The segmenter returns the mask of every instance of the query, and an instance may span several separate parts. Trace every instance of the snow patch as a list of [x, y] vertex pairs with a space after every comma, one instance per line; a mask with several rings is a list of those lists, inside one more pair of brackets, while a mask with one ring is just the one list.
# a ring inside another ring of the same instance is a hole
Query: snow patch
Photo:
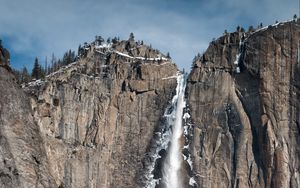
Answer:
[[186, 112], [183, 117], [184, 121], [185, 120], [190, 118], [190, 114]]
[[183, 129], [184, 127], [184, 135], [188, 135], [188, 126], [184, 126]]
[[189, 155], [186, 161], [187, 161], [191, 169], [192, 170], [193, 170], [192, 161], [190, 155]]
[[194, 178], [192, 176], [189, 181], [189, 185], [193, 186], [193, 185], [197, 184]]
[[46, 81], [43, 81], [40, 79], [36, 80], [34, 80], [26, 84], [22, 84], [21, 88], [22, 86], [22, 88], [27, 87], [40, 86]]
[[258, 32], [263, 31], [269, 29], [267, 28], [271, 26], [272, 27], [277, 27], [286, 23], [291, 22], [296, 20], [292, 19], [290, 20], [289, 20], [281, 22], [276, 23], [272, 25], [266, 26], [256, 30], [247, 37], [250, 38], [248, 37]]
[[60, 67], [57, 71], [50, 74], [45, 77], [47, 78], [51, 77], [59, 73], [62, 73], [68, 69], [76, 65], [77, 63], [78, 62], [75, 62], [71, 63], [69, 65]]
[[129, 55], [118, 51], [113, 51], [116, 53], [121, 56], [133, 59], [135, 57], [133, 57]]
[[239, 63], [239, 59], [241, 54], [240, 53], [236, 55], [236, 60], [234, 62], [235, 65], [238, 65]]
[[162, 80], [173, 79], [178, 77], [176, 76], [172, 76], [168, 77], [162, 78]]
[[113, 43], [104, 43], [100, 45], [95, 45], [95, 49], [107, 48], [111, 48], [112, 44]]

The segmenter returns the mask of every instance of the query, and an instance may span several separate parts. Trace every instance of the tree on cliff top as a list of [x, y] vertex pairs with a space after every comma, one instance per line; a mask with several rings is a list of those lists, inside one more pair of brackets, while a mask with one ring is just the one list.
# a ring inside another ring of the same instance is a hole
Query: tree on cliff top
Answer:
[[129, 41], [134, 41], [134, 35], [135, 34], [131, 33], [130, 32]]
[[32, 70], [32, 78], [37, 79], [41, 79], [44, 75], [43, 76], [43, 71], [41, 65], [40, 66], [39, 61], [37, 57], [36, 57], [34, 62], [34, 66]]
[[104, 39], [100, 36], [96, 35], [95, 38], [95, 44], [97, 45], [101, 45], [104, 41]]
[[170, 55], [170, 53], [168, 51], [166, 56], [169, 60], [171, 58]]

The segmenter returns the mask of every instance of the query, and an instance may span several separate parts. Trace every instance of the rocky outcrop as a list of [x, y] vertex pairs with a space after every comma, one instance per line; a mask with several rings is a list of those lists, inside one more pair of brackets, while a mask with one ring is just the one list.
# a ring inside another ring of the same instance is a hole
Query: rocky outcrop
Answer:
[[2, 46], [1, 41], [0, 39], [0, 66], [4, 67], [9, 68], [10, 56], [10, 55], [7, 49]]
[[31, 101], [34, 117], [41, 129], [46, 155], [49, 159], [49, 169], [57, 184], [66, 187], [142, 187], [141, 177], [143, 169], [146, 169], [144, 158], [155, 130], [159, 125], [165, 109], [174, 94], [177, 82], [174, 77], [177, 73], [177, 66], [157, 51], [133, 41], [122, 41], [114, 44], [86, 45], [82, 52], [83, 56], [76, 62], [67, 66], [48, 76], [45, 81], [37, 81], [26, 86], [24, 90], [31, 95]]
[[300, 62], [299, 53], [300, 25], [295, 20], [270, 26], [251, 33], [238, 32], [227, 34], [212, 42], [203, 56], [196, 61], [189, 77], [187, 89], [189, 106], [191, 110], [191, 116], [194, 126], [192, 145], [191, 150], [193, 161], [195, 179], [199, 187], [300, 187], [299, 163], [300, 155], [299, 150], [300, 100], [300, 79], [299, 74]]
[[39, 128], [32, 116], [32, 112], [28, 97], [16, 83], [15, 79], [8, 66], [9, 65], [1, 60], [7, 56], [2, 56], [1, 53], [6, 51], [2, 48], [0, 53], [1, 59], [0, 74], [0, 144], [0, 187], [10, 188], [21, 187], [27, 188], [30, 187], [57, 187], [53, 177], [49, 171], [49, 165], [48, 160]]
[[[159, 148], [164, 133], [169, 133], [172, 128], [165, 126], [166, 117], [173, 108], [170, 102], [175, 93], [177, 68], [173, 62], [158, 51], [131, 39], [127, 41], [115, 41], [111, 44], [90, 43], [80, 49], [80, 59], [47, 76], [44, 81], [39, 80], [23, 85], [23, 90], [19, 88], [10, 70], [8, 51], [1, 46], [0, 51], [0, 143], [0, 187], [127, 187], [145, 187], [147, 180], [159, 181], [163, 175], [161, 168], [168, 150], [166, 141], [164, 147]], [[300, 187], [299, 165], [300, 100], [300, 27], [299, 22], [289, 21], [246, 33], [241, 30], [233, 33], [228, 33], [211, 43], [205, 53], [194, 62], [192, 70], [189, 76], [186, 90], [187, 104], [183, 114], [184, 132], [181, 142], [183, 148], [182, 181], [185, 187]]]

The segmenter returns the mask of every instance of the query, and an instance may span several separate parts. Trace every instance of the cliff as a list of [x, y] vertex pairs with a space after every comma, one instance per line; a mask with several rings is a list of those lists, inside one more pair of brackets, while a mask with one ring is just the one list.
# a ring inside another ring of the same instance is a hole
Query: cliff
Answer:
[[[131, 188], [151, 186], [164, 187], [164, 162], [169, 151], [169, 139], [173, 130], [174, 119], [181, 119], [176, 113], [179, 94], [176, 90], [178, 75], [178, 70], [173, 61], [157, 51], [132, 39], [125, 41], [116, 41], [108, 44], [97, 41], [80, 48], [80, 56], [77, 61], [63, 67], [47, 76], [44, 80], [38, 80], [18, 86], [9, 66], [9, 52], [0, 45], [0, 187], [122, 187]], [[238, 31], [226, 34], [211, 43], [205, 53], [194, 61], [192, 70], [187, 80], [186, 97], [179, 106], [182, 111], [183, 135], [177, 144], [182, 150], [179, 172], [182, 184], [187, 187], [300, 187], [299, 162], [300, 89], [300, 26], [298, 20], [277, 24], [249, 32]]]
[[0, 66], [5, 67], [7, 69], [9, 69], [10, 57], [10, 55], [7, 49], [3, 47], [1, 43], [2, 43], [0, 39]]
[[227, 34], [212, 42], [204, 54], [194, 62], [193, 68], [188, 79], [187, 93], [191, 116], [194, 126], [191, 151], [194, 169], [194, 177], [199, 187], [300, 187], [299, 163], [300, 155], [299, 151], [300, 115], [299, 89], [300, 83], [299, 71], [300, 65], [299, 49], [300, 29], [299, 22], [291, 21], [284, 23], [280, 23], [252, 32], [245, 33], [240, 31]]
[[151, 148], [151, 142], [155, 129], [160, 126], [165, 109], [171, 100], [177, 84], [175, 77], [178, 71], [176, 65], [159, 52], [145, 45], [139, 44], [131, 40], [108, 44], [88, 44], [82, 50], [82, 55], [78, 61], [71, 64], [48, 76], [45, 81], [34, 81], [23, 88], [31, 97], [31, 105], [34, 112], [34, 117], [40, 129], [46, 151], [46, 155], [49, 159], [49, 169], [57, 184], [66, 187], [139, 187], [143, 185], [143, 173], [147, 168], [148, 160], [145, 156]]
[[0, 51], [0, 108], [0, 187], [10, 188], [21, 187], [27, 188], [28, 187], [57, 187], [57, 186], [49, 170], [49, 165], [40, 131], [32, 115], [31, 107], [29, 99], [27, 96], [17, 84], [9, 66], [9, 52], [1, 46]]

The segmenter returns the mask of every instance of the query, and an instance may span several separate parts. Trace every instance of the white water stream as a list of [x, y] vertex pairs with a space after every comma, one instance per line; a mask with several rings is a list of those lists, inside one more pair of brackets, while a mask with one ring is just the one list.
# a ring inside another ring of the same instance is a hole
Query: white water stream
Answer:
[[[166, 122], [159, 131], [155, 133], [155, 138], [153, 141], [153, 149], [149, 153], [151, 162], [149, 166], [145, 177], [146, 179], [146, 188], [154, 188], [158, 185], [161, 185], [158, 187], [169, 188], [179, 188], [183, 187], [183, 186], [180, 174], [180, 170], [182, 165], [183, 159], [182, 149], [184, 147], [182, 142], [184, 141], [183, 132], [184, 129], [182, 124], [183, 122], [183, 115], [186, 104], [184, 95], [185, 91], [185, 75], [179, 72], [175, 77], [177, 80], [176, 94], [174, 96], [170, 105], [166, 110], [164, 116]], [[162, 165], [162, 169], [154, 169], [158, 166], [154, 165], [162, 158], [160, 151], [167, 151], [167, 155], [164, 160]], [[156, 170], [161, 170], [162, 176], [158, 178], [154, 178], [154, 174], [152, 173]], [[185, 127], [187, 132], [188, 127]], [[189, 117], [185, 117], [185, 120]]]
[[182, 164], [183, 158], [181, 150], [182, 148], [181, 140], [183, 132], [182, 119], [183, 115], [183, 111], [186, 105], [184, 96], [185, 88], [185, 79], [183, 74], [179, 74], [177, 78], [177, 83], [176, 94], [173, 98], [172, 102], [173, 106], [172, 112], [169, 115], [168, 119], [168, 123], [172, 125], [172, 133], [170, 141], [170, 145], [166, 159], [163, 165], [163, 176], [162, 181], [163, 185], [167, 188], [181, 188], [182, 184], [180, 174], [180, 169]]

